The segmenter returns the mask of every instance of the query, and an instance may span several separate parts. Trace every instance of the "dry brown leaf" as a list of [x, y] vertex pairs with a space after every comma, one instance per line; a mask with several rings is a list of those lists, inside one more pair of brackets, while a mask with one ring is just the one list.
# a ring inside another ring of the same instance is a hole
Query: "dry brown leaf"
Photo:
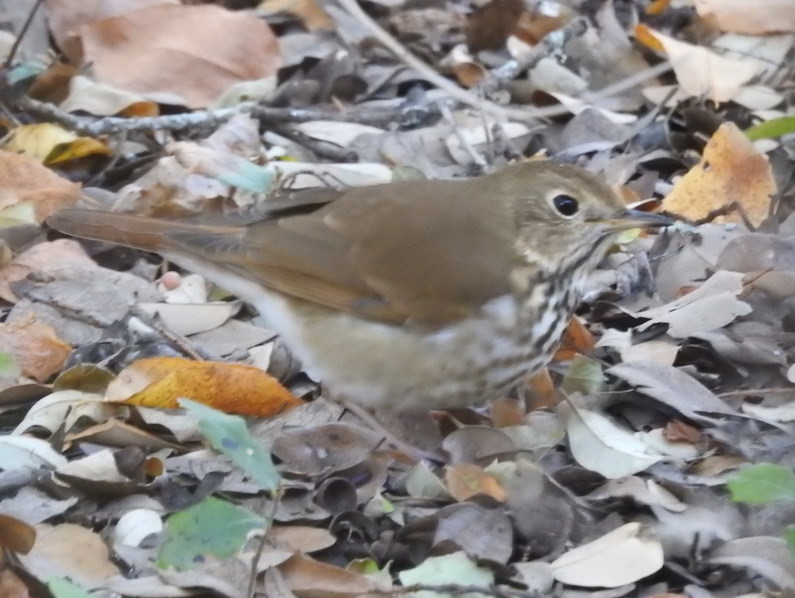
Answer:
[[492, 425], [497, 428], [520, 425], [524, 423], [525, 409], [523, 403], [511, 398], [503, 397], [492, 401], [489, 405], [489, 414], [491, 418]]
[[0, 323], [0, 346], [5, 351], [11, 354], [24, 375], [41, 382], [45, 381], [61, 370], [67, 358], [72, 351], [72, 347], [57, 337], [56, 333], [50, 326], [38, 322], [35, 315], [31, 313], [27, 317], [14, 320], [10, 322]]
[[47, 579], [53, 576], [67, 576], [77, 584], [88, 590], [100, 587], [113, 577], [119, 574], [118, 568], [110, 561], [108, 548], [102, 538], [96, 533], [79, 525], [67, 523], [55, 526], [40, 524], [36, 526], [37, 540], [30, 553], [19, 557], [28, 573], [39, 579]]
[[95, 269], [97, 266], [78, 242], [70, 239], [60, 239], [50, 242], [37, 244], [19, 255], [7, 265], [0, 268], [0, 298], [15, 304], [19, 300], [10, 289], [12, 284], [25, 278], [31, 273], [45, 274], [67, 269]]
[[0, 546], [2, 549], [24, 554], [29, 552], [35, 543], [36, 533], [34, 528], [25, 522], [11, 516], [0, 514]]
[[379, 589], [376, 582], [364, 575], [356, 573], [328, 564], [316, 561], [298, 553], [277, 567], [283, 577], [285, 585], [295, 594], [302, 597], [314, 596], [335, 597], [364, 595], [373, 590]]
[[713, 23], [721, 30], [740, 34], [757, 35], [775, 33], [795, 32], [795, 3], [791, 0], [756, 0], [750, 4], [747, 0], [695, 0], [695, 7], [700, 17]]
[[216, 362], [199, 362], [173, 357], [139, 359], [123, 370], [107, 388], [106, 399], [127, 404], [166, 408], [178, 408], [177, 399], [186, 397], [229, 413], [265, 417], [271, 416], [303, 403], [275, 379], [260, 369], [245, 365]]
[[588, 355], [592, 353], [595, 346], [595, 340], [590, 332], [585, 326], [581, 319], [576, 316], [571, 319], [563, 336], [560, 345], [553, 358], [556, 361], [563, 361], [573, 359], [577, 354]]
[[132, 11], [160, 5], [176, 5], [180, 4], [179, 0], [83, 0], [79, 1], [69, 0], [47, 0], [46, 4], [47, 12], [47, 21], [49, 29], [59, 47], [73, 64], [80, 61], [80, 44], [76, 37], [76, 33], [82, 25], [103, 19], [118, 16]]
[[527, 397], [526, 406], [528, 412], [546, 407], [553, 407], [559, 403], [559, 396], [555, 387], [548, 369], [544, 368], [532, 376], [527, 383]]
[[28, 93], [29, 96], [35, 99], [55, 104], [59, 104], [69, 95], [69, 86], [70, 80], [79, 72], [73, 66], [62, 63], [56, 63], [50, 67], [36, 78]]
[[0, 209], [24, 202], [30, 202], [34, 207], [38, 221], [43, 221], [49, 214], [58, 209], [73, 206], [80, 197], [80, 185], [64, 179], [32, 158], [5, 151], [0, 151]]
[[79, 31], [84, 51], [83, 64], [91, 63], [96, 80], [125, 90], [139, 93], [158, 102], [184, 104], [191, 108], [201, 108], [210, 105], [233, 84], [273, 77], [282, 63], [277, 40], [267, 23], [250, 12], [235, 12], [208, 4], [195, 6], [156, 6], [84, 25]]
[[493, 0], [476, 9], [469, 17], [466, 34], [466, 41], [470, 51], [477, 52], [484, 50], [497, 50], [503, 47], [507, 39], [517, 27], [521, 17], [526, 10], [523, 0]]
[[31, 594], [25, 582], [10, 568], [5, 568], [0, 571], [0, 596], [7, 598], [29, 598]]
[[479, 466], [469, 463], [458, 463], [447, 467], [445, 474], [445, 482], [448, 493], [461, 503], [478, 494], [485, 494], [500, 502], [504, 502], [507, 496], [505, 489], [501, 486], [495, 477], [487, 473]]
[[717, 103], [725, 102], [733, 99], [741, 92], [743, 88], [760, 70], [759, 63], [754, 60], [737, 60], [724, 57], [709, 49], [680, 41], [656, 31], [648, 30], [662, 45], [674, 71], [681, 89], [692, 97], [706, 97]]
[[[701, 161], [679, 180], [671, 192], [663, 201], [663, 209], [696, 220], [706, 217], [709, 213], [735, 202], [742, 207], [752, 224], [758, 225], [768, 216], [771, 197], [777, 190], [771, 167], [766, 157], [757, 151], [750, 140], [732, 123], [724, 123], [713, 135], [705, 147]], [[717, 222], [742, 222], [738, 213], [717, 217]]]
[[266, 15], [280, 13], [287, 13], [293, 15], [301, 20], [306, 28], [310, 31], [333, 31], [335, 28], [335, 24], [328, 14], [316, 0], [264, 0], [256, 9]]

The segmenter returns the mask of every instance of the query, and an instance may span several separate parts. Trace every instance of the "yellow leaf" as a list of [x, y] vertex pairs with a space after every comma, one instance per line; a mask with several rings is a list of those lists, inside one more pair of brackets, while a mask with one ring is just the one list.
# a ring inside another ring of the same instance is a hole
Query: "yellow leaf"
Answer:
[[[743, 209], [752, 224], [758, 225], [768, 216], [772, 194], [776, 193], [776, 185], [768, 159], [756, 150], [751, 141], [732, 123], [724, 123], [713, 135], [705, 147], [701, 161], [679, 180], [671, 192], [663, 201], [663, 209], [693, 220], [704, 218], [711, 212], [725, 207], [734, 202]], [[740, 215], [735, 212], [716, 218], [718, 222], [742, 222]]]
[[140, 359], [124, 369], [108, 387], [106, 397], [110, 400], [116, 400], [132, 405], [167, 408], [178, 408], [177, 398], [188, 398], [228, 413], [265, 417], [271, 416], [303, 403], [274, 378], [258, 368], [243, 365], [218, 362], [202, 362], [172, 357]]
[[445, 475], [445, 481], [449, 494], [459, 501], [464, 501], [478, 494], [484, 494], [489, 496], [502, 503], [508, 497], [505, 491], [494, 476], [484, 472], [482, 468], [476, 465], [468, 463], [458, 463], [447, 467]]

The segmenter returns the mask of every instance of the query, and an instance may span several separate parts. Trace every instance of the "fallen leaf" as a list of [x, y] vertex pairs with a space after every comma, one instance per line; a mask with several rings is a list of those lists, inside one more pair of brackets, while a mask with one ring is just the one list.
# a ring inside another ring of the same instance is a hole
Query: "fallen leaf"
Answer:
[[756, 61], [737, 60], [726, 58], [707, 48], [680, 41], [652, 29], [650, 32], [662, 45], [676, 75], [678, 83], [685, 92], [694, 97], [706, 97], [717, 103], [726, 102], [736, 97], [742, 89], [759, 71]]
[[487, 473], [479, 466], [469, 463], [458, 463], [447, 467], [445, 475], [447, 490], [452, 497], [462, 502], [478, 494], [484, 494], [491, 497], [500, 502], [505, 501], [506, 493], [495, 477]]
[[72, 347], [60, 339], [50, 326], [37, 321], [36, 316], [31, 313], [27, 317], [9, 322], [0, 323], [0, 345], [11, 354], [24, 375], [41, 382], [45, 381], [61, 370], [67, 358], [72, 351]]
[[0, 209], [22, 202], [29, 202], [34, 206], [37, 219], [41, 222], [51, 213], [57, 209], [73, 206], [80, 195], [80, 185], [62, 178], [33, 158], [6, 151], [0, 151], [0, 186], [3, 190], [0, 200]]
[[[766, 157], [755, 149], [751, 141], [732, 123], [721, 124], [705, 147], [701, 161], [677, 182], [670, 194], [662, 201], [664, 209], [691, 219], [702, 219], [711, 212], [735, 202], [742, 207], [752, 224], [758, 225], [768, 216], [771, 197], [777, 190], [771, 167]], [[735, 212], [716, 218], [717, 222], [742, 222], [740, 216]]]
[[365, 575], [352, 572], [342, 568], [316, 561], [307, 556], [301, 554], [297, 554], [278, 566], [287, 587], [295, 594], [299, 596], [350, 596], [365, 595], [370, 591], [379, 589], [377, 583]]
[[553, 575], [557, 581], [582, 587], [616, 587], [635, 582], [661, 569], [664, 563], [663, 547], [655, 538], [644, 537], [640, 523], [634, 522], [624, 525], [591, 542], [570, 550], [551, 563]]
[[83, 47], [83, 64], [91, 63], [96, 81], [143, 95], [148, 99], [161, 102], [183, 104], [191, 108], [202, 108], [210, 105], [234, 83], [258, 80], [273, 76], [281, 65], [278, 43], [268, 24], [250, 12], [227, 10], [218, 6], [206, 4], [197, 6], [169, 5], [149, 7], [87, 24], [80, 28], [79, 34]]
[[43, 581], [53, 576], [67, 576], [82, 587], [92, 589], [102, 586], [111, 578], [119, 574], [118, 568], [111, 562], [108, 549], [101, 537], [96, 533], [79, 525], [66, 523], [55, 526], [41, 524], [36, 527], [37, 539], [31, 551], [25, 555], [17, 555], [28, 573]]
[[694, 0], [696, 10], [700, 17], [713, 23], [721, 30], [731, 32], [752, 35], [759, 35], [773, 33], [795, 32], [795, 4], [790, 0], [757, 0], [751, 5], [745, 0]]
[[300, 18], [306, 28], [310, 31], [332, 31], [336, 28], [334, 22], [319, 3], [315, 0], [264, 0], [256, 9], [266, 15], [281, 13], [287, 13]]
[[238, 364], [215, 362], [201, 362], [173, 357], [159, 357], [138, 360], [123, 370], [108, 387], [106, 393], [107, 400], [122, 402], [126, 404], [175, 409], [179, 407], [177, 399], [187, 397], [225, 412], [243, 415], [271, 416], [303, 403], [295, 397], [274, 378], [257, 368]]

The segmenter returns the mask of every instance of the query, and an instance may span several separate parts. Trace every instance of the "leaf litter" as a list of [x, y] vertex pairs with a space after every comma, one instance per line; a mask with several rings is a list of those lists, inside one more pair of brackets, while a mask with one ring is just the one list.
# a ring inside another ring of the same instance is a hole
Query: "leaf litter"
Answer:
[[[268, 2], [230, 7], [173, 2], [44, 3], [15, 62], [29, 74], [24, 88], [5, 83], [10, 113], [0, 167], [0, 417], [0, 545], [15, 558], [4, 562], [3, 592], [38, 579], [57, 597], [92, 591], [180, 597], [199, 587], [226, 596], [402, 595], [443, 596], [733, 596], [795, 591], [795, 561], [789, 541], [795, 506], [783, 479], [746, 484], [733, 503], [730, 490], [757, 474], [751, 463], [791, 474], [795, 465], [793, 140], [787, 87], [793, 76], [793, 10], [790, 2], [577, 3], [446, 0], [427, 6], [396, 0]], [[257, 315], [189, 273], [183, 278], [158, 259], [121, 248], [43, 236], [40, 224], [54, 210], [76, 204], [166, 217], [284, 210], [292, 190], [311, 187], [320, 199], [329, 187], [480, 174], [520, 158], [544, 156], [577, 163], [601, 174], [629, 200], [681, 216], [681, 223], [658, 235], [626, 235], [593, 278], [565, 344], [545, 374], [493, 406], [396, 421], [393, 430], [435, 458], [423, 462], [326, 398]], [[185, 397], [230, 413], [222, 418], [199, 403], [190, 414], [177, 405]], [[782, 499], [768, 504], [758, 492], [761, 483]], [[139, 372], [135, 388], [123, 387], [126, 372]], [[50, 35], [64, 62], [50, 62]], [[185, 376], [183, 361], [200, 372]]]

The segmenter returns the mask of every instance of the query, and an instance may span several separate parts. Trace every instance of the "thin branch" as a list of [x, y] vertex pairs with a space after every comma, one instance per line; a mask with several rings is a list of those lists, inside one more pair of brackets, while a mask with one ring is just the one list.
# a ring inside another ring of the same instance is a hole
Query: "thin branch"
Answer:
[[795, 394], [795, 387], [777, 387], [773, 388], [767, 388], [753, 389], [729, 391], [721, 393], [717, 393], [717, 397], [726, 397], [745, 396], [767, 394]]
[[375, 38], [405, 64], [421, 73], [425, 79], [457, 100], [467, 105], [495, 116], [523, 121], [533, 121], [544, 117], [568, 112], [568, 110], [559, 113], [560, 106], [554, 106], [552, 111], [548, 108], [532, 109], [525, 109], [502, 106], [488, 100], [479, 97], [453, 83], [439, 74], [430, 66], [409, 52], [401, 43], [382, 28], [360, 8], [356, 0], [339, 0], [340, 5], [353, 17], [370, 30]]
[[40, 118], [55, 122], [69, 129], [88, 136], [98, 136], [124, 132], [159, 131], [180, 131], [198, 127], [216, 127], [239, 113], [249, 113], [256, 118], [281, 124], [306, 122], [318, 120], [330, 120], [363, 124], [382, 127], [396, 123], [400, 126], [412, 127], [421, 125], [440, 116], [436, 105], [413, 105], [403, 104], [397, 107], [352, 109], [344, 112], [320, 108], [277, 108], [249, 103], [244, 103], [232, 108], [153, 117], [129, 118], [111, 116], [99, 118], [76, 116], [60, 110], [57, 106], [23, 96], [18, 103], [20, 108]]
[[388, 596], [398, 596], [418, 592], [427, 591], [458, 596], [473, 594], [481, 594], [498, 598], [539, 598], [538, 592], [523, 591], [505, 587], [497, 587], [496, 585], [486, 586], [461, 585], [457, 584], [441, 584], [437, 585], [429, 584], [413, 584], [415, 585], [395, 587], [388, 589], [377, 589], [369, 590], [367, 594], [372, 594]]
[[[503, 106], [479, 97], [464, 89], [442, 76], [431, 67], [408, 51], [401, 43], [382, 28], [360, 8], [356, 0], [338, 0], [339, 4], [353, 17], [370, 30], [373, 36], [405, 64], [421, 73], [426, 80], [462, 103], [492, 115], [526, 122], [570, 113], [569, 109], [562, 105], [558, 105], [541, 108], [524, 108], [513, 106]], [[615, 82], [582, 98], [586, 102], [592, 103], [634, 88], [647, 80], [669, 71], [673, 67], [668, 63], [661, 63]]]
[[11, 65], [22, 42], [29, 29], [36, 14], [41, 5], [43, 0], [36, 0], [27, 17], [11, 48], [3, 65], [3, 69], [8, 69]]
[[284, 489], [280, 484], [277, 489], [272, 492], [272, 502], [268, 514], [265, 516], [268, 522], [268, 527], [262, 535], [256, 551], [252, 559], [250, 576], [246, 596], [249, 598], [254, 598], [256, 586], [257, 571], [268, 537], [268, 533], [272, 527], [279, 504], [284, 494]]
[[250, 109], [252, 104], [241, 104], [234, 108], [227, 108], [214, 111], [200, 111], [189, 113], [152, 117], [130, 118], [110, 116], [97, 119], [89, 117], [76, 116], [61, 110], [53, 104], [43, 102], [24, 96], [18, 103], [19, 107], [38, 116], [55, 122], [79, 133], [91, 137], [129, 132], [162, 130], [179, 131], [204, 126], [216, 127], [240, 113]]

